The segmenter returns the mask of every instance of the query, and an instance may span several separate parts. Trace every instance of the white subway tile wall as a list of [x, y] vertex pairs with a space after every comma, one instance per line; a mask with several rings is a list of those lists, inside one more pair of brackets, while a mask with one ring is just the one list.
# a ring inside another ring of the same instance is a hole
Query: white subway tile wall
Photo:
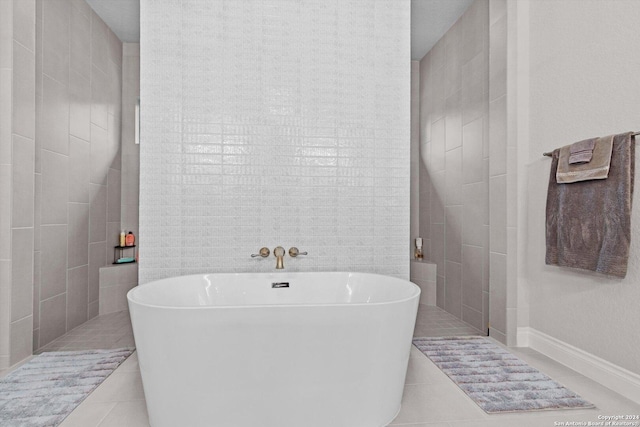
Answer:
[[310, 255], [285, 259], [286, 271], [366, 271], [409, 278], [409, 249], [406, 244], [409, 228], [410, 81], [410, 4], [408, 0], [344, 1], [314, 0], [299, 2], [241, 0], [230, 2], [204, 0], [187, 2], [141, 0], [141, 74], [140, 283], [169, 276], [207, 272], [274, 271], [276, 258], [251, 258], [261, 247], [296, 246]]

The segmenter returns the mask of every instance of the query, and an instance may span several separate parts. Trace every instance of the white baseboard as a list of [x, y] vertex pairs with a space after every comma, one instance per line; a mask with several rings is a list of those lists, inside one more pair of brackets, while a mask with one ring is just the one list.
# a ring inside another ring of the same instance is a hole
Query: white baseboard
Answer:
[[517, 338], [518, 346], [524, 346], [529, 347], [567, 366], [583, 375], [640, 404], [640, 376], [628, 370], [555, 338], [530, 327], [520, 327], [517, 332]]

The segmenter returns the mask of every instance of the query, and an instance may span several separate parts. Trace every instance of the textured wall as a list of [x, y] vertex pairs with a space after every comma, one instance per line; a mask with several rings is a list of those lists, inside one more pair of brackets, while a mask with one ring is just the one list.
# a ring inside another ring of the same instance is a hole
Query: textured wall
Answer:
[[622, 0], [614, 2], [537, 0], [530, 2], [530, 133], [528, 178], [529, 182], [528, 197], [520, 199], [529, 212], [528, 233], [527, 274], [530, 310], [530, 326], [544, 333], [639, 374], [638, 344], [640, 340], [640, 311], [637, 306], [640, 299], [640, 209], [638, 205], [638, 185], [636, 172], [636, 191], [632, 217], [632, 235], [628, 274], [624, 280], [608, 278], [596, 274], [544, 265], [544, 212], [550, 160], [541, 156], [543, 152], [589, 137], [640, 129], [637, 95], [640, 91], [640, 57], [632, 54], [640, 43], [640, 34], [637, 29], [640, 12], [640, 3], [634, 0]]
[[279, 0], [255, 1], [153, 1], [141, 1], [141, 89], [142, 117], [140, 215], [140, 283], [158, 278], [191, 273], [233, 271], [274, 271], [275, 259], [251, 259], [261, 246], [296, 246], [310, 253], [306, 258], [284, 260], [286, 270], [346, 270], [376, 272], [408, 278], [410, 110], [410, 4], [408, 0], [344, 1], [312, 0], [301, 2]]
[[420, 62], [420, 114], [419, 211], [420, 233], [426, 240], [426, 257], [437, 264], [437, 305], [482, 331], [486, 331], [488, 321], [489, 289], [489, 102], [489, 1], [479, 0], [474, 3]]
[[36, 53], [36, 78], [31, 84], [35, 87], [36, 115], [35, 168], [35, 203], [33, 318], [33, 348], [37, 349], [98, 314], [98, 269], [113, 261], [113, 246], [117, 244], [120, 227], [120, 129], [122, 44], [84, 0], [37, 0], [35, 15]]

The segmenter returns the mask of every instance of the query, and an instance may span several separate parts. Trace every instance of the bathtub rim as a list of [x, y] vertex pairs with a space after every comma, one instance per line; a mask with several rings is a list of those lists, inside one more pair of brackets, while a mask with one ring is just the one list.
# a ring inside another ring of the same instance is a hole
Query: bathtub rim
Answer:
[[262, 304], [240, 305], [218, 305], [196, 306], [175, 306], [152, 304], [135, 299], [135, 295], [138, 291], [138, 289], [161, 281], [179, 278], [199, 277], [211, 275], [231, 275], [236, 276], [240, 275], [279, 274], [285, 275], [289, 273], [284, 272], [252, 272], [230, 273], [206, 273], [175, 276], [154, 280], [145, 284], [136, 286], [126, 293], [128, 304], [135, 304], [141, 307], [174, 310], [196, 310], [243, 309], [288, 308], [331, 307], [371, 307], [404, 303], [415, 298], [419, 298], [421, 293], [421, 288], [410, 280], [376, 273], [340, 271], [320, 272], [299, 272], [288, 272], [291, 274], [297, 274], [314, 273], [320, 274], [324, 273], [337, 274], [355, 274], [387, 278], [402, 281], [407, 283], [413, 287], [414, 294], [408, 297], [386, 301], [363, 303], [364, 302], [352, 303], [307, 303], [285, 304]]

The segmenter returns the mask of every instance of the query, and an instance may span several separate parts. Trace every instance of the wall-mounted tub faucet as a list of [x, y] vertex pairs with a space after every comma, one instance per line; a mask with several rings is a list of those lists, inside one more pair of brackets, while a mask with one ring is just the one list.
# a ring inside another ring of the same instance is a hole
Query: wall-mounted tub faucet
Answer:
[[[281, 246], [277, 246], [273, 251], [273, 255], [277, 258], [276, 269], [284, 269], [284, 257], [286, 253], [285, 249]], [[262, 247], [259, 251], [259, 253], [251, 254], [251, 258], [260, 257], [265, 258], [269, 256], [271, 252], [267, 247]], [[291, 247], [288, 252], [291, 257], [293, 258], [304, 255], [307, 255], [307, 252], [301, 252], [295, 247]]]
[[276, 269], [284, 269], [283, 259], [285, 254], [285, 250], [282, 246], [277, 246], [273, 251], [274, 256], [277, 258]]

